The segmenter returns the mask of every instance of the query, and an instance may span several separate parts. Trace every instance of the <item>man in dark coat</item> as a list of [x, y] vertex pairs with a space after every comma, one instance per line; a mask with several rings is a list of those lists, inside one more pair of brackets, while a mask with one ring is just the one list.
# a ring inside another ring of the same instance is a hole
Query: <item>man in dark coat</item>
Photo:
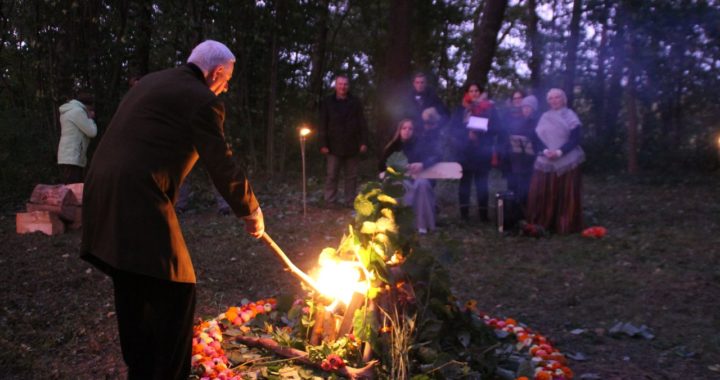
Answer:
[[344, 198], [344, 205], [352, 205], [356, 194], [357, 182], [357, 173], [360, 154], [367, 152], [368, 136], [367, 124], [362, 103], [358, 98], [349, 93], [349, 79], [342, 74], [335, 77], [335, 93], [325, 98], [320, 107], [319, 124], [319, 134], [320, 152], [327, 156], [327, 174], [324, 192], [324, 199], [327, 205], [337, 202], [337, 190], [339, 174], [342, 168], [345, 177]]
[[190, 372], [193, 318], [195, 303], [195, 273], [174, 208], [179, 187], [198, 159], [202, 159], [215, 185], [237, 216], [244, 219], [246, 230], [255, 237], [260, 237], [264, 230], [262, 212], [244, 173], [233, 161], [232, 154], [224, 139], [224, 106], [217, 96], [227, 90], [236, 59], [224, 44], [208, 40], [198, 45], [189, 56], [187, 65], [150, 74], [133, 86], [123, 99], [94, 155], [84, 187], [82, 257], [109, 275], [113, 280], [120, 341], [129, 379], [187, 379]]
[[427, 85], [427, 76], [423, 73], [419, 72], [414, 75], [412, 85], [412, 89], [404, 101], [404, 113], [403, 117], [412, 119], [415, 126], [423, 126], [423, 120], [422, 114], [426, 109], [435, 108], [436, 112], [440, 115], [440, 119], [437, 124], [440, 127], [444, 126], [448, 120], [449, 116], [449, 112], [434, 90]]

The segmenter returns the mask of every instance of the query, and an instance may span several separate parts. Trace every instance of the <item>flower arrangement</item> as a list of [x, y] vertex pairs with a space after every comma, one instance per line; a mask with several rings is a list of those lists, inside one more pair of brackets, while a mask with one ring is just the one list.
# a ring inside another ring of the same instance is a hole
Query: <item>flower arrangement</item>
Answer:
[[[201, 380], [243, 380], [243, 371], [236, 371], [230, 362], [223, 347], [223, 333], [232, 326], [245, 327], [240, 329], [246, 331], [252, 330], [246, 325], [259, 314], [266, 314], [275, 310], [276, 299], [270, 299], [253, 302], [246, 302], [241, 306], [230, 307], [215, 318], [199, 322], [194, 329], [192, 366], [194, 375]], [[553, 347], [547, 338], [512, 318], [494, 318], [477, 310], [476, 301], [468, 301], [463, 308], [477, 314], [486, 325], [496, 331], [507, 334], [506, 339], [515, 339], [514, 350], [528, 357], [533, 367], [533, 373], [526, 376], [519, 376], [515, 380], [570, 380], [574, 378], [573, 372], [567, 365], [567, 359], [559, 350]], [[324, 372], [336, 372], [346, 366], [346, 357], [352, 357], [351, 351], [356, 349], [359, 341], [352, 333], [332, 345], [324, 344], [309, 351], [311, 357]], [[307, 307], [300, 307], [306, 315], [309, 311]], [[288, 314], [278, 318], [288, 320]], [[302, 305], [302, 302], [296, 302], [294, 306]], [[390, 328], [385, 333], [391, 333]]]
[[194, 327], [194, 331], [192, 343], [192, 356], [191, 360], [192, 372], [202, 380], [218, 379], [223, 380], [242, 380], [242, 376], [228, 367], [229, 361], [222, 346], [223, 338], [223, 332], [227, 327], [218, 321], [227, 321], [230, 325], [241, 326], [249, 322], [259, 314], [270, 313], [276, 305], [276, 300], [271, 298], [254, 302], [243, 301], [240, 306], [232, 306], [215, 318], [206, 321], [202, 321]]

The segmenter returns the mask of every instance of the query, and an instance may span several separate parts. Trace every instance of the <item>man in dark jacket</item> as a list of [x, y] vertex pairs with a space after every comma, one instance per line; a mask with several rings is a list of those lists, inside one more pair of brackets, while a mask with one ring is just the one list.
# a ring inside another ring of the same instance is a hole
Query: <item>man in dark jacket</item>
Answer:
[[423, 73], [419, 72], [414, 75], [412, 85], [412, 89], [404, 102], [404, 117], [412, 119], [415, 126], [423, 126], [423, 121], [422, 112], [429, 108], [434, 108], [440, 116], [437, 126], [443, 127], [448, 120], [449, 116], [449, 112], [434, 90], [427, 85], [427, 76]]
[[129, 379], [187, 379], [190, 371], [193, 317], [196, 299], [194, 270], [174, 208], [179, 187], [198, 159], [202, 159], [216, 187], [239, 218], [244, 219], [246, 229], [253, 237], [260, 237], [264, 230], [262, 213], [245, 174], [235, 163], [224, 138], [224, 106], [217, 96], [227, 90], [236, 59], [226, 46], [216, 41], [206, 41], [195, 47], [185, 66], [149, 74], [131, 88], [122, 101], [96, 151], [85, 182], [83, 209], [82, 257], [109, 275], [113, 281], [120, 342]]
[[319, 139], [321, 153], [327, 156], [327, 174], [324, 195], [325, 202], [329, 205], [337, 201], [337, 190], [339, 174], [342, 168], [345, 178], [344, 205], [352, 205], [356, 194], [357, 180], [357, 173], [360, 154], [367, 152], [368, 136], [367, 126], [362, 103], [358, 98], [349, 93], [349, 79], [342, 74], [335, 77], [335, 93], [325, 98], [321, 105], [319, 119]]

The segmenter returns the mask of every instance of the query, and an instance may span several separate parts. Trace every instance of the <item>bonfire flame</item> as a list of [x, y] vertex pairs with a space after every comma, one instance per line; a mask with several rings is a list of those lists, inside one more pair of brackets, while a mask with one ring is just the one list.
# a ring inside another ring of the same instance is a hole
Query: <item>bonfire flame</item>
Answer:
[[[333, 311], [339, 302], [349, 304], [355, 292], [365, 294], [369, 288], [368, 277], [359, 261], [353, 261], [341, 260], [325, 251], [319, 256], [319, 266], [315, 278], [315, 283], [322, 294], [335, 301], [327, 307], [328, 311]], [[365, 280], [361, 279], [362, 273], [365, 273]]]

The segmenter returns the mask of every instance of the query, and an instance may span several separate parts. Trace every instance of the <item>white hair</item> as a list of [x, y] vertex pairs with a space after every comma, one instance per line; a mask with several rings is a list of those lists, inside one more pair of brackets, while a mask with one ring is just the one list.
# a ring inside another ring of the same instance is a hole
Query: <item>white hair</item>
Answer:
[[567, 97], [565, 92], [561, 89], [555, 88], [553, 88], [548, 91], [546, 98], [546, 100], [549, 100], [550, 96], [553, 95], [558, 95], [562, 98], [564, 106], [565, 105], [567, 105]]
[[206, 40], [195, 46], [187, 60], [188, 63], [193, 63], [206, 73], [219, 65], [225, 65], [232, 62], [235, 62], [236, 58], [227, 46], [219, 42], [212, 40]]

